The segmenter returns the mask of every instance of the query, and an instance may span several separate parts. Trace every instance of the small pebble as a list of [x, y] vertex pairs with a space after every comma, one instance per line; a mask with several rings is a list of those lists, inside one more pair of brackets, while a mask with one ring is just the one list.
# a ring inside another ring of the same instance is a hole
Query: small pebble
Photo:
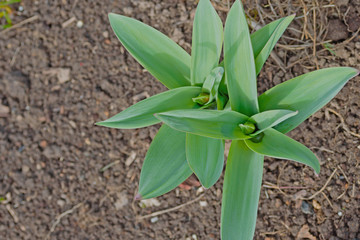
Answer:
[[312, 211], [310, 206], [306, 201], [302, 201], [301, 208], [302, 212], [306, 214], [312, 214]]
[[23, 6], [19, 6], [18, 9], [19, 12], [21, 12], [25, 9], [24, 8]]
[[158, 217], [154, 217], [153, 218], [152, 217], [150, 221], [152, 222], [150, 223], [155, 223], [159, 220]]
[[83, 26], [83, 22], [79, 20], [76, 24], [76, 25], [78, 28], [82, 28]]
[[104, 31], [102, 34], [104, 38], [108, 38], [109, 36], [109, 35], [108, 31]]
[[201, 207], [205, 207], [209, 204], [205, 201], [200, 201], [199, 203]]
[[57, 204], [61, 207], [63, 207], [64, 206], [66, 202], [63, 200], [59, 199], [58, 201], [57, 199]]
[[204, 192], [204, 188], [203, 187], [199, 187], [196, 192], [196, 195], [198, 195]]
[[340, 210], [338, 213], [338, 217], [339, 215], [341, 217], [343, 214]]
[[22, 171], [24, 175], [25, 174], [28, 173], [30, 169], [27, 165], [23, 165], [22, 167]]
[[40, 147], [44, 149], [45, 148], [47, 147], [47, 141], [43, 140], [42, 140], [39, 145], [40, 145]]
[[355, 48], [360, 49], [360, 42], [356, 42], [355, 44]]

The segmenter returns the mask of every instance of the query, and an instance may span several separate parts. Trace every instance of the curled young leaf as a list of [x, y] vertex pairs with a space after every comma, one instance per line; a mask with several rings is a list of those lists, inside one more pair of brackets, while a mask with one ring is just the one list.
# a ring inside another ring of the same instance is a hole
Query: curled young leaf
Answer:
[[224, 72], [224, 71], [223, 67], [217, 67], [215, 68], [214, 68], [206, 78], [206, 79], [202, 87], [202, 90], [205, 92], [209, 93], [209, 99], [207, 103], [207, 104], [211, 103], [214, 99], [218, 97], [219, 92], [219, 88]]
[[254, 122], [255, 123], [258, 130], [250, 135], [254, 136], [264, 131], [269, 128], [273, 127], [282, 122], [296, 115], [299, 112], [288, 110], [279, 109], [277, 110], [270, 110], [259, 113], [252, 116], [251, 116], [249, 120]]

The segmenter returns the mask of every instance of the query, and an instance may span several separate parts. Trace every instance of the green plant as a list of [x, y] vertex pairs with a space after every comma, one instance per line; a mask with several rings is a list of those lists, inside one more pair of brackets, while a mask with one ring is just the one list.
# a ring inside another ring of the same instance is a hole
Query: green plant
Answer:
[[4, 17], [6, 21], [6, 24], [1, 26], [3, 27], [1, 28], [8, 28], [12, 26], [12, 21], [9, 15], [12, 13], [12, 9], [10, 7], [11, 4], [18, 3], [22, 1], [20, 0], [9, 0], [7, 1], [0, 1], [0, 18], [2, 18]]
[[[277, 41], [293, 19], [294, 15], [280, 19], [269, 24], [250, 35], [242, 5], [239, 0], [234, 3], [228, 14], [224, 30], [221, 21], [209, 0], [199, 0], [194, 21], [191, 58], [184, 50], [158, 31], [136, 20], [121, 15], [109, 14], [110, 23], [115, 33], [123, 45], [149, 72], [171, 90], [169, 90], [139, 102], [107, 120], [96, 124], [107, 127], [125, 129], [138, 128], [164, 122], [152, 143], [145, 158], [141, 172], [138, 198], [153, 198], [174, 189], [194, 172], [204, 187], [209, 188], [218, 180], [223, 169], [224, 161], [224, 140], [229, 138], [232, 142], [225, 172], [221, 222], [221, 239], [252, 239], [255, 228], [258, 203], [262, 179], [264, 155], [291, 160], [306, 164], [319, 173], [320, 165], [314, 154], [306, 147], [285, 135], [332, 99], [349, 80], [359, 73], [356, 69], [344, 67], [323, 69], [302, 75], [278, 85], [257, 97], [256, 78]], [[223, 43], [224, 45], [224, 61], [219, 63]]]

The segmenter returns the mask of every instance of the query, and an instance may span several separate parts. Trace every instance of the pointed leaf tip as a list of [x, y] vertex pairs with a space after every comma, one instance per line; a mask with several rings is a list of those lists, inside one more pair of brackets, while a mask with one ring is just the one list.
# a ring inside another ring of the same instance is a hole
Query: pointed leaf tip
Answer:
[[256, 142], [249, 140], [245, 140], [246, 145], [252, 150], [260, 154], [276, 158], [292, 160], [306, 165], [314, 169], [317, 174], [320, 172], [320, 164], [318, 159], [314, 153], [304, 145], [285, 135], [272, 128], [270, 128], [263, 132], [265, 134], [263, 138], [260, 142]]
[[259, 96], [259, 103], [261, 112], [274, 109], [291, 109], [300, 111], [297, 115], [282, 122], [274, 128], [283, 133], [287, 133], [296, 127], [310, 116], [329, 102], [344, 86], [348, 81], [359, 74], [359, 70], [348, 67], [335, 67], [333, 68], [327, 68], [304, 74], [275, 86]]
[[135, 201], [142, 200], [142, 197], [140, 193], [137, 193], [134, 198]]
[[153, 198], [165, 194], [176, 187], [187, 179], [192, 173], [192, 172], [186, 160], [185, 151], [185, 140], [186, 134], [172, 129], [166, 125], [162, 125], [152, 142], [147, 153], [141, 170], [138, 194], [139, 193], [143, 199]]
[[112, 13], [108, 15], [112, 29], [124, 47], [148, 72], [170, 89], [190, 85], [190, 55], [172, 40], [157, 30], [135, 19]]
[[209, 0], [200, 0], [196, 10], [193, 26], [192, 42], [191, 59], [191, 81], [192, 85], [201, 85], [205, 81], [206, 77], [210, 72], [214, 68], [218, 65], [221, 53], [222, 46], [223, 40], [223, 26], [221, 20], [216, 12], [216, 11]]
[[104, 121], [100, 121], [93, 124], [97, 126], [102, 126], [102, 125]]
[[223, 169], [224, 159], [224, 143], [222, 140], [218, 139], [203, 137], [191, 134], [186, 134], [186, 156], [188, 164], [199, 180], [202, 186], [207, 189], [214, 185], [218, 180], [221, 175]]

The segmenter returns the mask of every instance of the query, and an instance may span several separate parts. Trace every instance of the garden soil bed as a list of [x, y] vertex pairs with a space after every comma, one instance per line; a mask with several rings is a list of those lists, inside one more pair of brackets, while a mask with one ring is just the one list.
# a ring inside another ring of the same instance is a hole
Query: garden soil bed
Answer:
[[[196, 1], [170, 0], [69, 1], [64, 0], [46, 1], [25, 1], [21, 4], [25, 9], [12, 17], [15, 24], [35, 16], [31, 21], [0, 34], [0, 239], [208, 239], [219, 239], [221, 201], [223, 177], [198, 200], [178, 209], [150, 218], [136, 220], [137, 217], [184, 204], [200, 196], [201, 189], [190, 183], [157, 198], [156, 206], [141, 207], [133, 199], [137, 189], [141, 166], [146, 152], [160, 125], [134, 130], [116, 130], [94, 126], [95, 122], [102, 120], [147, 97], [166, 90], [125, 51], [112, 32], [106, 14], [113, 12], [136, 18], [160, 30], [190, 52], [192, 23]], [[308, 167], [288, 161], [266, 158], [260, 200], [255, 239], [360, 239], [360, 82], [358, 77], [351, 80], [333, 101], [288, 135], [312, 149], [320, 159], [322, 168], [318, 176]], [[304, 3], [308, 12], [304, 31], [304, 18], [297, 19], [275, 50], [278, 60], [269, 59], [259, 77], [259, 93], [281, 82], [309, 71], [332, 66], [351, 66], [360, 69], [360, 39], [356, 32], [360, 26], [360, 3], [356, 0], [342, 1], [326, 7], [315, 1], [273, 1], [271, 6], [265, 1], [259, 1], [258, 9], [252, 1], [244, 1], [247, 13], [260, 23], [296, 12], [300, 17], [303, 13]], [[314, 56], [312, 40], [314, 19], [316, 26], [321, 26]], [[214, 1], [223, 20], [227, 10], [227, 1]], [[332, 45], [322, 44], [325, 40], [333, 40]], [[290, 5], [278, 5], [280, 2], [290, 2]]]

